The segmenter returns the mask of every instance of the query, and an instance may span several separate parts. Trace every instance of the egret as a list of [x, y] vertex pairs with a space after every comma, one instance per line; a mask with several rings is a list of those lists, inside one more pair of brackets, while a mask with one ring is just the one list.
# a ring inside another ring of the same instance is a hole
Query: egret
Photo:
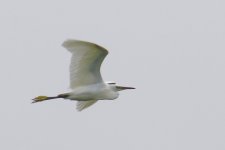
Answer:
[[72, 55], [70, 66], [70, 84], [71, 92], [67, 93], [60, 94], [56, 96], [51, 97], [45, 96], [39, 96], [33, 99], [33, 103], [40, 102], [53, 99], [62, 98], [72, 100], [77, 100], [77, 110], [80, 111], [94, 104], [99, 100], [112, 100], [118, 98], [120, 91], [128, 89], [136, 89], [132, 87], [119, 86], [114, 82], [104, 82], [101, 76], [100, 72], [100, 68], [103, 61], [106, 56], [107, 56], [108, 52], [105, 48], [96, 44], [89, 42], [77, 40], [70, 39], [63, 42], [62, 46], [68, 50]]

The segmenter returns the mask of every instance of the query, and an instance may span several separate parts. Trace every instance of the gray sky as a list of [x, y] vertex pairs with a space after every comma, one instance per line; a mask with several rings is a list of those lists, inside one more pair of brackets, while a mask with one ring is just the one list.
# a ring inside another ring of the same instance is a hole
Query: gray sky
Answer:
[[[0, 116], [1, 120], [0, 137], [0, 149], [9, 150], [45, 150], [49, 149], [60, 150], [64, 149], [69, 150], [113, 150], [117, 149], [126, 150], [197, 150], [201, 149], [208, 150], [225, 150], [225, 144], [225, 18], [224, 0], [191, 0], [187, 1], [171, 0], [150, 1], [146, 0], [122, 1], [117, 0], [111, 1], [97, 0], [93, 1], [81, 0], [63, 0], [59, 1], [51, 0], [41, 0], [37, 1], [25, 0], [16, 1], [10, 0], [2, 0], [0, 6], [0, 17], [1, 21], [0, 36], [1, 42], [0, 47], [1, 87]], [[75, 102], [63, 100], [50, 101], [36, 104], [30, 104], [32, 98], [39, 95], [55, 95], [69, 90], [69, 75], [68, 68], [70, 60], [70, 55], [65, 49], [61, 47], [61, 43], [68, 38], [72, 38], [94, 42], [103, 46], [110, 51], [102, 67], [102, 73], [105, 80], [115, 81], [121, 85], [134, 86], [137, 90], [121, 92], [120, 98], [114, 101], [102, 101], [81, 112], [75, 111]]]

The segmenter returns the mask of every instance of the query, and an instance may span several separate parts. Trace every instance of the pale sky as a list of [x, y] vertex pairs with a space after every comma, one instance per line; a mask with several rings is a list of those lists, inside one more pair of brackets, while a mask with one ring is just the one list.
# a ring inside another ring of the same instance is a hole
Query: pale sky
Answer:
[[[173, 0], [120, 0], [88, 0], [41, 0], [37, 1], [29, 0], [1, 0], [0, 5], [0, 36], [1, 42], [0, 47], [1, 87], [0, 116], [1, 120], [0, 131], [0, 149], [7, 150], [103, 150], [225, 150], [225, 145], [225, 8], [225, 0], [191, 0], [187, 1]], [[137, 90], [122, 91], [119, 98], [113, 101], [101, 101], [81, 112], [77, 112], [75, 108], [76, 102], [67, 100], [54, 100], [31, 105], [31, 99], [39, 95], [46, 95], [53, 96], [69, 90], [69, 72], [70, 54], [61, 46], [62, 42], [68, 38], [72, 38], [96, 43], [108, 49], [109, 53], [102, 66], [102, 76], [107, 81], [115, 81], [120, 85], [137, 87]]]

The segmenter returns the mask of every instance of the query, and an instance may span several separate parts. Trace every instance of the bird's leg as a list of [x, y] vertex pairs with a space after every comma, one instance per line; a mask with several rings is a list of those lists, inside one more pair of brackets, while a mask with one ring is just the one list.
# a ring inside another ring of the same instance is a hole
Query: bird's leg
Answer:
[[55, 99], [60, 98], [66, 98], [70, 95], [67, 93], [63, 93], [65, 94], [60, 94], [57, 96], [51, 97], [45, 96], [41, 96], [35, 97], [33, 100], [32, 98], [33, 102], [31, 103], [41, 102], [47, 100]]
[[64, 94], [60, 94], [56, 97], [61, 98], [67, 98], [69, 95], [69, 93], [62, 93]]

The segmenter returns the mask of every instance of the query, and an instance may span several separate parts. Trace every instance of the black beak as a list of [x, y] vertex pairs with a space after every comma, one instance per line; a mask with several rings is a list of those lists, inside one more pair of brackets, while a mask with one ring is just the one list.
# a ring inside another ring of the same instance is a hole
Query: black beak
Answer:
[[117, 90], [119, 91], [129, 89], [136, 89], [133, 87], [126, 87], [120, 86], [116, 86]]

